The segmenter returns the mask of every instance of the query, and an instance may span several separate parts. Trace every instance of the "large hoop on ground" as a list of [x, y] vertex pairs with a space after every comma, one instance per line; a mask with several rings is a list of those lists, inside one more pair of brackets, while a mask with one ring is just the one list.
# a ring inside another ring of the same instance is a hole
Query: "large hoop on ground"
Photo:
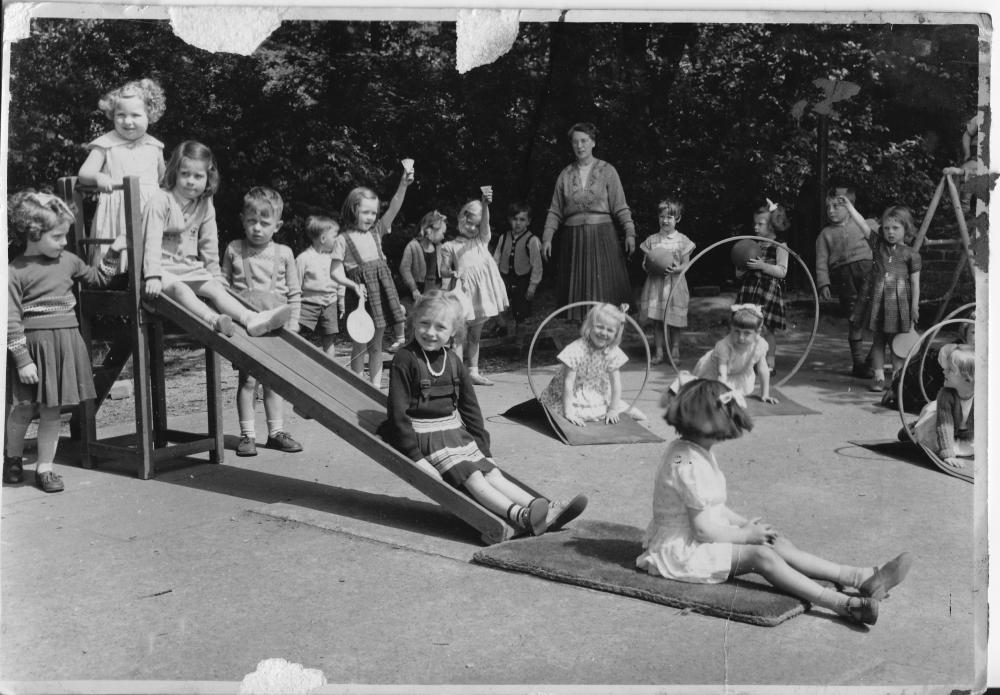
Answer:
[[[897, 389], [897, 408], [903, 428], [911, 442], [918, 446], [938, 467], [944, 470], [950, 469], [935, 452], [918, 442], [906, 421], [906, 413], [903, 406], [903, 380], [901, 376]], [[912, 346], [901, 368], [901, 374], [905, 375], [906, 370], [913, 357], [920, 351], [921, 346], [926, 340], [929, 344], [931, 338], [946, 325], [961, 323], [975, 325], [975, 321], [967, 318], [951, 318], [942, 321], [929, 328], [921, 335], [919, 340]], [[923, 377], [923, 369], [922, 367], [917, 379], [922, 383]]]
[[[809, 281], [814, 301], [814, 317], [812, 329], [807, 343], [798, 361], [789, 373], [772, 386], [779, 387], [785, 384], [794, 376], [804, 363], [815, 340], [818, 331], [819, 317], [819, 295], [813, 278], [806, 263], [798, 253], [784, 245], [782, 245], [788, 253], [798, 261]], [[688, 270], [701, 258], [710, 251], [721, 245], [747, 239], [770, 245], [781, 245], [774, 240], [754, 235], [741, 235], [720, 240], [710, 245], [694, 256], [682, 270], [672, 284], [665, 303], [668, 305], [680, 279], [684, 278]], [[672, 368], [677, 374], [679, 370], [669, 348], [666, 352]]]
[[[923, 376], [925, 368], [925, 363], [930, 347], [940, 331], [940, 327], [935, 330], [933, 326], [928, 332], [934, 331], [927, 340], [922, 351], [918, 375], [918, 381], [921, 393], [925, 403], [929, 403], [931, 399], [927, 395], [924, 385]], [[957, 316], [963, 312], [976, 307], [976, 303], [972, 302], [961, 306], [951, 312], [937, 325], [940, 326]], [[921, 342], [923, 342], [923, 336], [921, 336]], [[905, 375], [905, 372], [900, 373]], [[973, 326], [975, 325], [973, 320]]]
[[[531, 364], [535, 345], [544, 328], [553, 318], [570, 309], [582, 306], [598, 306], [606, 302], [588, 301], [578, 301], [566, 305], [557, 309], [551, 313], [540, 323], [533, 336], [529, 347], [527, 361], [527, 372], [529, 388], [536, 399], [541, 403], [540, 395], [533, 382]], [[643, 343], [646, 359], [645, 373], [637, 394], [629, 404], [629, 409], [635, 406], [643, 392], [650, 374], [651, 356], [648, 341], [643, 330], [634, 319], [623, 312], [626, 320], [635, 328]], [[551, 426], [555, 427], [547, 408], [543, 407]]]

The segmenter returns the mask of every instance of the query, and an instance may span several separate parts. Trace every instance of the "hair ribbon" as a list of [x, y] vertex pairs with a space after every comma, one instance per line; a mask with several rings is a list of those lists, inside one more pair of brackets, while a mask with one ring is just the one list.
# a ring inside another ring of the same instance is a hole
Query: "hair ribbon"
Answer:
[[724, 405], [732, 401], [734, 401], [743, 408], [747, 408], [747, 405], [744, 394], [740, 391], [736, 390], [730, 390], [719, 395], [718, 400], [721, 405]]
[[770, 198], [765, 198], [766, 202], [769, 212], [773, 212], [779, 207], [777, 203], [773, 202]]
[[732, 305], [731, 310], [732, 313], [742, 310], [748, 311], [757, 317], [763, 319], [763, 312], [760, 305], [749, 303], [739, 304]]

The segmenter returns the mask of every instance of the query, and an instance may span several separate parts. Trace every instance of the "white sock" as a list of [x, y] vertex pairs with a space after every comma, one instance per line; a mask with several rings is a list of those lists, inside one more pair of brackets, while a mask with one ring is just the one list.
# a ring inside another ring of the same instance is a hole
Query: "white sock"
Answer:
[[240, 317], [239, 321], [245, 328], [249, 323], [256, 315], [256, 313], [247, 309]]
[[40, 474], [44, 472], [49, 472], [53, 471], [53, 462], [43, 462], [39, 461], [36, 466], [36, 474]]
[[273, 437], [280, 433], [284, 431], [283, 424], [283, 419], [268, 419], [267, 422], [269, 437]]
[[240, 420], [239, 423], [241, 435], [252, 439], [256, 439], [255, 430], [255, 424], [254, 420]]
[[861, 586], [866, 580], [874, 574], [873, 568], [866, 568], [841, 565], [838, 574], [838, 583], [842, 585], [856, 588]]

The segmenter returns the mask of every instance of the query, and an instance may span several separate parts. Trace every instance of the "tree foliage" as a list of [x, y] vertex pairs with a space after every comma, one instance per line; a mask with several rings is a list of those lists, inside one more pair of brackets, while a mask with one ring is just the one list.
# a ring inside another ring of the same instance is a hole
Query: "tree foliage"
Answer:
[[[401, 156], [417, 159], [418, 183], [409, 190], [402, 221], [412, 223], [431, 208], [453, 211], [487, 182], [495, 188], [499, 227], [505, 203], [522, 198], [532, 204], [539, 232], [557, 172], [571, 160], [565, 132], [574, 121], [591, 120], [601, 129], [596, 152], [619, 169], [641, 236], [655, 231], [655, 203], [667, 193], [685, 201], [684, 230], [702, 245], [748, 228], [752, 213], [766, 196], [800, 209], [819, 208], [815, 187], [817, 114], [807, 108], [797, 115], [794, 104], [822, 101], [818, 79], [848, 80], [860, 87], [858, 94], [834, 104], [829, 120], [831, 173], [857, 182], [866, 214], [900, 201], [922, 214], [942, 165], [955, 163], [960, 124], [974, 113], [977, 89], [977, 35], [975, 26], [550, 23], [523, 24], [513, 49], [494, 63], [459, 76], [455, 68], [455, 24], [410, 22], [286, 22], [252, 55], [212, 54], [184, 44], [163, 21], [37, 19], [30, 37], [11, 46], [9, 188], [51, 186], [57, 177], [75, 173], [85, 157], [84, 144], [110, 127], [96, 107], [100, 94], [130, 79], [152, 75], [169, 95], [166, 115], [149, 130], [170, 148], [189, 137], [205, 142], [217, 153], [224, 182], [216, 201], [224, 240], [236, 236], [241, 195], [252, 185], [272, 185], [288, 200], [284, 241], [301, 250], [301, 218], [314, 211], [336, 211], [350, 187], [369, 184], [386, 199], [395, 190]], [[819, 220], [803, 215], [797, 244], [808, 244]]]

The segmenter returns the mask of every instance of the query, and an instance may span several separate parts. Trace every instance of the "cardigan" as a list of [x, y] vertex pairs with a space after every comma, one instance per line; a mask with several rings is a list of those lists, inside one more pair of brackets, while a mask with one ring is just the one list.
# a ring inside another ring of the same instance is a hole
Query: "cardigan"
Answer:
[[606, 161], [595, 158], [585, 186], [581, 187], [579, 177], [579, 167], [575, 162], [564, 168], [558, 176], [543, 231], [543, 243], [550, 243], [557, 230], [567, 219], [575, 215], [605, 215], [613, 217], [624, 231], [627, 237], [634, 237], [636, 233], [635, 228], [618, 173], [614, 167]]

